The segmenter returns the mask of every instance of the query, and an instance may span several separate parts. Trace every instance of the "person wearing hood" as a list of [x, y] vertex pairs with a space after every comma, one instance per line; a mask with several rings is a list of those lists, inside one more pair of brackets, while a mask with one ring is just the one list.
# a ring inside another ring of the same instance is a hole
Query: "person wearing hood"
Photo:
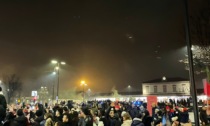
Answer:
[[145, 110], [143, 120], [142, 118], [142, 122], [143, 122], [145, 126], [151, 126], [153, 124], [151, 124], [153, 120], [153, 119], [150, 115], [148, 110]]
[[132, 122], [132, 119], [129, 113], [126, 113], [122, 115], [123, 119], [123, 124], [120, 126], [131, 126]]
[[28, 120], [24, 115], [23, 110], [24, 109], [19, 109], [17, 112], [17, 116], [14, 120], [16, 124], [13, 126], [28, 126], [29, 125]]
[[144, 126], [144, 123], [142, 121], [142, 116], [143, 115], [139, 114], [133, 119], [131, 126]]
[[7, 103], [4, 95], [3, 94], [1, 86], [0, 89], [0, 125], [2, 121], [4, 121], [5, 116], [6, 118], [6, 113]]

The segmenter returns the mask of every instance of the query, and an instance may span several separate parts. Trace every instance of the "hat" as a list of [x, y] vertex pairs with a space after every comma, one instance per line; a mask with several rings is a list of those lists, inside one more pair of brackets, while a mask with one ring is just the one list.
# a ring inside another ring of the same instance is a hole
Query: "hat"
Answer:
[[156, 113], [160, 111], [159, 109], [155, 109], [155, 113]]
[[123, 117], [126, 112], [124, 110], [121, 114], [121, 117]]
[[173, 119], [172, 120], [173, 122], [177, 120], [179, 118], [176, 116], [171, 118]]

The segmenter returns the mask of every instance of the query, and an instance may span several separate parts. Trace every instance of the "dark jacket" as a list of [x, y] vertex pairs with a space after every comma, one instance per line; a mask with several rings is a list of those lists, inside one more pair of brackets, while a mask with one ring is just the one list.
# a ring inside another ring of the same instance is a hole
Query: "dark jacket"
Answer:
[[17, 124], [14, 126], [27, 126], [28, 122], [27, 118], [23, 115], [21, 116], [20, 116], [14, 119], [14, 120]]
[[0, 107], [2, 105], [6, 112], [7, 104], [7, 103], [4, 95], [0, 94]]
[[205, 122], [205, 124], [208, 124], [208, 120], [206, 110], [201, 110], [200, 113], [200, 118], [201, 122]]
[[133, 109], [132, 107], [129, 111], [129, 113], [132, 118], [132, 119], [136, 117], [139, 113], [139, 112], [135, 106]]
[[134, 118], [132, 122], [131, 126], [144, 126], [144, 124], [141, 119], [137, 118]]
[[111, 118], [111, 116], [108, 120], [108, 126], [121, 126], [121, 123], [118, 118], [115, 117]]
[[180, 112], [180, 117], [179, 115], [180, 123], [188, 123], [189, 121], [189, 114], [186, 110], [185, 112]]
[[6, 116], [6, 111], [7, 105], [6, 100], [4, 96], [5, 95], [0, 94], [0, 125], [1, 123], [4, 119]]

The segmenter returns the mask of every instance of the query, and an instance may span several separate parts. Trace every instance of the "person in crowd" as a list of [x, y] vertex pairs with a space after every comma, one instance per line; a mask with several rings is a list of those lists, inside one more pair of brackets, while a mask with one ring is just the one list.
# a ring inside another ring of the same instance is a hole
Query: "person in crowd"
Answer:
[[57, 108], [55, 115], [55, 122], [61, 121], [62, 123], [63, 115], [63, 108], [59, 107], [60, 108]]
[[3, 125], [4, 126], [14, 126], [15, 124], [14, 120], [16, 116], [12, 113], [14, 112], [8, 112], [6, 116], [5, 121]]
[[152, 103], [152, 115], [153, 119], [155, 115], [155, 110], [158, 109], [156, 103]]
[[144, 123], [142, 121], [142, 114], [138, 114], [133, 120], [131, 126], [144, 126]]
[[143, 122], [145, 126], [151, 126], [152, 124], [151, 123], [153, 122], [153, 118], [149, 115], [149, 111], [148, 110], [144, 110], [146, 111], [142, 114], [144, 115], [143, 118], [142, 122]]
[[2, 120], [3, 122], [5, 117], [6, 117], [6, 113], [7, 103], [4, 95], [3, 94], [2, 88], [0, 86], [0, 126], [2, 124]]
[[83, 107], [85, 108], [82, 108], [81, 112], [80, 112], [78, 125], [81, 126], [93, 126], [93, 118], [90, 112], [90, 111], [87, 107]]
[[69, 110], [67, 106], [64, 106], [63, 109], [63, 114], [69, 114]]
[[200, 116], [201, 124], [204, 125], [204, 126], [209, 124], [208, 121], [206, 109], [207, 111], [207, 109], [204, 105], [200, 111]]
[[45, 113], [44, 118], [46, 120], [44, 126], [53, 126], [54, 124], [53, 120], [53, 116], [52, 113]]
[[71, 123], [71, 126], [78, 126], [79, 118], [78, 112], [76, 111], [75, 110], [72, 114], [72, 119], [70, 123]]
[[187, 108], [182, 108], [178, 109], [180, 110], [179, 120], [181, 124], [182, 122], [184, 124], [189, 122], [189, 114]]
[[62, 123], [63, 121], [62, 126], [71, 126], [70, 123], [70, 114], [65, 113], [64, 115], [63, 113]]
[[132, 104], [131, 108], [129, 110], [129, 114], [131, 115], [132, 119], [136, 117], [138, 114], [139, 113], [136, 106], [134, 105], [136, 104]]
[[120, 126], [121, 124], [120, 120], [119, 122], [119, 117], [116, 116], [114, 112], [114, 108], [111, 108], [110, 112], [109, 113], [108, 122], [108, 126]]
[[15, 125], [13, 126], [29, 126], [28, 119], [24, 116], [23, 109], [18, 109], [17, 113], [17, 117], [14, 119]]
[[162, 121], [162, 111], [161, 111], [158, 109], [156, 109], [156, 113], [153, 119], [154, 123], [154, 126], [155, 126], [161, 123]]
[[102, 121], [104, 125], [104, 126], [108, 126], [108, 120], [105, 115], [106, 115], [105, 112], [106, 111], [102, 109], [100, 110], [99, 119], [100, 117], [99, 121]]
[[120, 126], [131, 126], [132, 122], [132, 119], [129, 113], [127, 112], [122, 115], [123, 119], [123, 124]]
[[55, 123], [55, 126], [63, 126], [61, 121], [59, 121]]

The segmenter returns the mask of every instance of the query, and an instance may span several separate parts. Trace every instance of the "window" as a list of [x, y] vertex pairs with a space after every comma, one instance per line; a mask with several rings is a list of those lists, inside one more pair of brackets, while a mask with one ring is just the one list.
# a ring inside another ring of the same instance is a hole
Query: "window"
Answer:
[[165, 85], [163, 85], [163, 92], [167, 92], [167, 86]]
[[176, 85], [173, 85], [173, 92], [177, 92], [176, 87]]
[[182, 84], [182, 92], [185, 92], [186, 84]]
[[147, 86], [145, 87], [146, 93], [149, 93], [149, 86]]
[[157, 93], [157, 86], [154, 86], [154, 93]]

